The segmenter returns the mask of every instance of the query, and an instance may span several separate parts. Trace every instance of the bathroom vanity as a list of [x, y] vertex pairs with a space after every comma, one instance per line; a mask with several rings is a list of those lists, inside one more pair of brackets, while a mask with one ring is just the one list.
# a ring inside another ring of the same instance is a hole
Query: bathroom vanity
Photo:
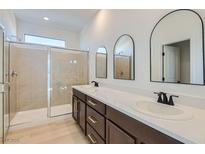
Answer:
[[[147, 144], [145, 143], [152, 144], [169, 144], [183, 143], [167, 135], [139, 121], [123, 113], [116, 108], [111, 107], [107, 104], [105, 104], [99, 100], [92, 97], [83, 92], [85, 89], [89, 94], [89, 90], [82, 88], [84, 86], [74, 86], [73, 89], [73, 117], [81, 128], [85, 135], [87, 136], [91, 143], [108, 144], [116, 144], [120, 143], [127, 144]], [[102, 95], [98, 97], [103, 97]]]

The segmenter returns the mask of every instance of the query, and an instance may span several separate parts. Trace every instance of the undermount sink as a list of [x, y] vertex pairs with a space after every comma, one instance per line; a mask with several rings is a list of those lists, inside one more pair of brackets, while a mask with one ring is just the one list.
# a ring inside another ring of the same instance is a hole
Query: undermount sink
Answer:
[[107, 92], [101, 88], [99, 87], [95, 87], [91, 85], [85, 85], [87, 86], [82, 86], [81, 88], [86, 91], [90, 93], [92, 96], [92, 94], [98, 97], [101, 97], [105, 99], [106, 97], [107, 99]]
[[137, 101], [135, 105], [130, 108], [134, 109], [136, 111], [140, 112], [147, 115], [157, 118], [169, 120], [188, 120], [193, 118], [193, 115], [190, 113], [188, 113], [178, 106], [172, 106], [164, 104], [161, 104], [156, 102], [141, 100], [143, 101]]
[[91, 85], [84, 85], [80, 87], [82, 88], [82, 89], [90, 92], [93, 93], [97, 92], [97, 87], [95, 87]]

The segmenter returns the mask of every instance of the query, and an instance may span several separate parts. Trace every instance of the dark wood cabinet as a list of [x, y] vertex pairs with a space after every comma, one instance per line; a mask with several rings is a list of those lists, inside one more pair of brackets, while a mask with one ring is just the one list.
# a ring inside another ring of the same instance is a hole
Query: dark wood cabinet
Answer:
[[85, 121], [86, 117], [86, 106], [84, 102], [80, 100], [78, 100], [79, 102], [78, 101], [79, 105], [79, 124], [82, 130], [85, 132], [85, 123], [86, 119]]
[[72, 105], [72, 115], [73, 119], [77, 122], [85, 134], [86, 132], [86, 95], [78, 91], [73, 89]]
[[87, 96], [79, 91], [73, 89], [73, 114], [72, 112], [73, 117], [78, 123], [91, 143], [100, 144], [106, 143], [109, 144], [176, 144], [181, 142], [143, 123], [126, 115], [119, 111], [89, 96]]
[[88, 105], [92, 108], [98, 112], [103, 115], [105, 115], [105, 104], [104, 104], [101, 102], [88, 96], [87, 99], [87, 105]]
[[73, 96], [72, 99], [72, 116], [75, 121], [78, 121], [78, 101], [77, 97]]
[[148, 144], [173, 144], [182, 143], [177, 140], [162, 133], [155, 129], [148, 126], [141, 122], [126, 115], [119, 111], [108, 106], [106, 112], [107, 119], [115, 123], [121, 128], [127, 132], [128, 132], [133, 136], [136, 138], [136, 143], [143, 144], [141, 143]]
[[77, 97], [79, 99], [85, 102], [86, 102], [86, 95], [77, 90], [73, 89], [73, 95]]
[[105, 142], [95, 130], [88, 124], [87, 125], [87, 136], [89, 140], [92, 144], [104, 144]]
[[135, 139], [132, 137], [127, 133], [123, 130], [121, 129], [117, 126], [108, 120], [106, 122], [106, 143], [109, 144], [133, 144], [135, 143]]
[[90, 127], [91, 125], [93, 129], [94, 128], [97, 133], [104, 139], [105, 139], [105, 120], [104, 116], [100, 114], [96, 111], [88, 106], [87, 107], [87, 121], [90, 125]]

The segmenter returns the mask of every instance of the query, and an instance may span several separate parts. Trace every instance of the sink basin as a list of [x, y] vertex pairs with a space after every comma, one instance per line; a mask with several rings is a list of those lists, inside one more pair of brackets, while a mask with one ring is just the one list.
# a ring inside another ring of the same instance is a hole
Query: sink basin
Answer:
[[188, 113], [181, 108], [182, 107], [176, 106], [170, 106], [165, 104], [161, 104], [156, 102], [141, 100], [143, 101], [137, 101], [135, 105], [131, 107], [134, 110], [150, 116], [157, 118], [169, 120], [188, 120], [193, 118], [193, 115], [190, 113]]
[[90, 92], [93, 93], [97, 92], [97, 88], [91, 85], [85, 85], [81, 86], [82, 89]]
[[106, 99], [107, 97], [107, 92], [103, 89], [99, 87], [95, 87], [91, 85], [84, 85], [82, 86], [81, 87], [81, 88], [92, 95]]

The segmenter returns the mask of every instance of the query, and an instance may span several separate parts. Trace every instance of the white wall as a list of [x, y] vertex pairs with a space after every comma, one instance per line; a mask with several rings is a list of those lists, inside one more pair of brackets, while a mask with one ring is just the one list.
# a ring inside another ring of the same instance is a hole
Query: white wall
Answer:
[[21, 19], [17, 19], [17, 29], [18, 39], [19, 37], [20, 41], [24, 41], [24, 34], [29, 34], [36, 35], [53, 38], [59, 39], [66, 40], [66, 47], [68, 48], [72, 48], [79, 49], [80, 45], [79, 47], [80, 40], [79, 42], [79, 33], [77, 32], [73, 32], [66, 29], [63, 29], [58, 27], [46, 26], [45, 24], [39, 25], [41, 24], [36, 24], [20, 20]]
[[[172, 10], [100, 10], [91, 23], [82, 30], [80, 40], [82, 49], [90, 49], [90, 80], [96, 80], [100, 82], [108, 85], [112, 85], [118, 88], [122, 87], [126, 87], [126, 89], [135, 89], [132, 91], [144, 92], [148, 95], [153, 96], [152, 91], [163, 91], [171, 93], [181, 95], [177, 102], [190, 104], [191, 105], [196, 104], [200, 104], [205, 106], [205, 86], [186, 85], [180, 84], [156, 83], [150, 82], [150, 59], [149, 41], [151, 32], [154, 26], [160, 18]], [[135, 42], [135, 81], [131, 81], [119, 80], [113, 79], [113, 48], [115, 42], [119, 36], [126, 33], [130, 34], [133, 38]], [[99, 46], [103, 46], [102, 45], [106, 47], [108, 51], [108, 79], [95, 79], [95, 52]], [[197, 10], [204, 20], [205, 18], [205, 10]]]
[[5, 36], [6, 38], [10, 38], [11, 40], [15, 40], [16, 38], [16, 19], [14, 13], [13, 14], [12, 10], [10, 10], [0, 9], [0, 25], [3, 26], [5, 32]]

